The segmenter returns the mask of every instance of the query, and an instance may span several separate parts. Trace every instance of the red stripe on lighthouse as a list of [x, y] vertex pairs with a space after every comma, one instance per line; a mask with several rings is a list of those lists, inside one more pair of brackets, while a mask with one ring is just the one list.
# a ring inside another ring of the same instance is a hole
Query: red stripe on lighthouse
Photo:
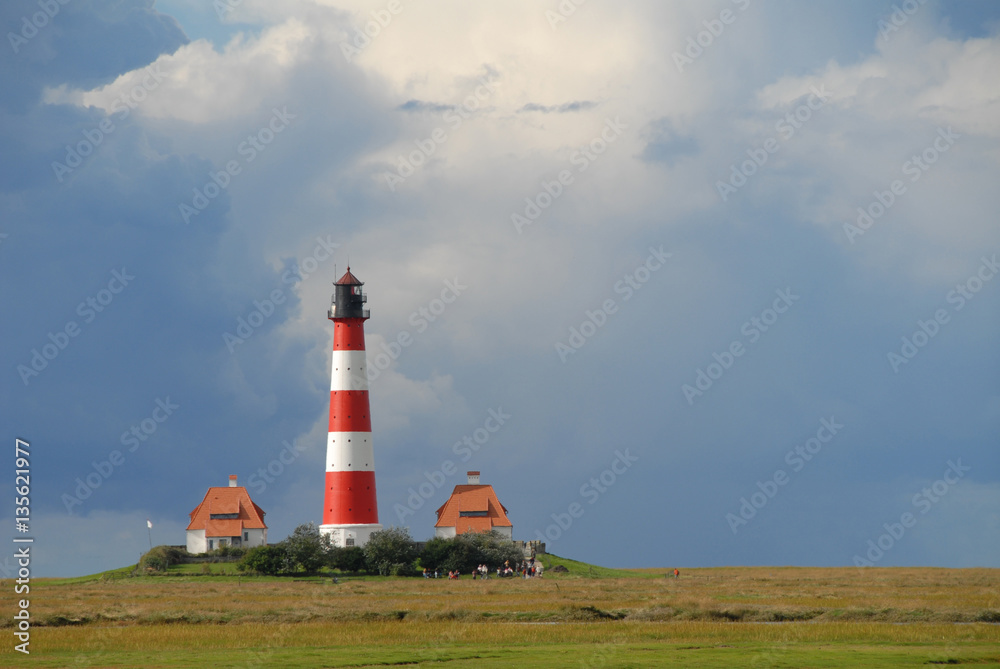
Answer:
[[371, 424], [368, 394], [368, 390], [356, 391], [342, 390], [340, 391], [331, 391], [329, 426], [328, 432], [371, 432]]
[[327, 472], [323, 524], [328, 525], [378, 524], [378, 514], [374, 471], [359, 471], [357, 472]]
[[347, 318], [343, 319], [335, 319], [334, 350], [365, 350], [364, 331], [363, 324], [365, 319], [359, 318]]

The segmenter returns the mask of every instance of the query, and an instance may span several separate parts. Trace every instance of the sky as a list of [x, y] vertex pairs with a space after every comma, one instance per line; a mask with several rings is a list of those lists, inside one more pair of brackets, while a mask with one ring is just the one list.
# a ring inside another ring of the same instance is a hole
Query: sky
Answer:
[[[2, 491], [11, 539], [32, 536], [34, 576], [73, 576], [132, 564], [152, 544], [184, 544], [188, 516], [208, 490], [236, 475], [265, 513], [272, 543], [305, 522], [321, 523], [333, 327], [327, 316], [332, 284], [348, 266], [365, 284], [371, 316], [366, 328], [380, 521], [429, 539], [438, 509], [468, 470], [480, 470], [509, 512], [515, 539], [545, 539], [549, 552], [611, 567], [756, 565], [1000, 567], [1000, 225], [1000, 5], [991, 2], [717, 0], [713, 2], [512, 0], [502, 3], [393, 0], [12, 0], [0, 8], [0, 309], [2, 437], [9, 449]], [[28, 441], [30, 515], [23, 533], [15, 525], [15, 440]]]

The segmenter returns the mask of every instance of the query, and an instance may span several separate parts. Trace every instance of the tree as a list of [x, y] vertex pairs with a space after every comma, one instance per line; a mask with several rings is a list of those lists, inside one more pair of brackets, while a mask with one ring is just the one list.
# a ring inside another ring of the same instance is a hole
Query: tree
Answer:
[[327, 565], [332, 568], [338, 569], [344, 572], [358, 572], [365, 571], [367, 566], [365, 554], [363, 548], [356, 546], [350, 546], [348, 547], [331, 547], [327, 553]]
[[440, 569], [448, 571], [445, 566], [451, 556], [454, 543], [452, 539], [446, 539], [438, 537], [434, 537], [426, 542], [423, 550], [419, 556], [420, 566], [432, 571], [436, 569]]
[[289, 559], [287, 548], [282, 544], [270, 546], [260, 546], [250, 549], [236, 566], [240, 572], [247, 571], [265, 575], [276, 575], [287, 570]]
[[376, 571], [381, 575], [401, 575], [412, 571], [417, 552], [415, 543], [411, 537], [407, 528], [390, 527], [373, 533], [363, 549], [368, 568], [372, 571]]
[[420, 558], [421, 565], [430, 569], [438, 568], [445, 571], [455, 570], [467, 573], [482, 563], [493, 569], [508, 562], [513, 566], [523, 560], [523, 551], [504, 535], [494, 531], [478, 533], [473, 532], [465, 533], [449, 539], [436, 538], [428, 541]]
[[318, 527], [311, 522], [306, 524], [299, 525], [282, 543], [285, 547], [293, 570], [300, 569], [308, 573], [314, 573], [327, 562]]

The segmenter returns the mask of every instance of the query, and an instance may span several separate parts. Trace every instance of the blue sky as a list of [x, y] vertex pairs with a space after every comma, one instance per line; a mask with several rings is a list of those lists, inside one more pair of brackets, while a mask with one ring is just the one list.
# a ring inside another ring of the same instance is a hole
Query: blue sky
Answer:
[[[183, 544], [188, 515], [209, 488], [236, 474], [266, 513], [272, 541], [321, 516], [332, 325], [325, 319], [333, 283], [349, 263], [369, 294], [368, 350], [380, 520], [429, 538], [438, 508], [468, 469], [479, 469], [509, 510], [516, 539], [546, 537], [551, 552], [611, 566], [854, 565], [1000, 566], [1000, 277], [1000, 192], [1000, 7], [990, 2], [587, 2], [563, 16], [557, 2], [434, 3], [297, 0], [244, 0], [219, 11], [201, 0], [73, 0], [44, 16], [38, 3], [18, 0], [0, 8], [7, 43], [0, 50], [0, 286], [4, 439], [31, 441], [31, 533], [36, 539], [36, 576], [69, 576], [133, 563], [148, 545], [147, 517], [154, 543]], [[495, 433], [484, 430], [491, 413], [507, 416]]]

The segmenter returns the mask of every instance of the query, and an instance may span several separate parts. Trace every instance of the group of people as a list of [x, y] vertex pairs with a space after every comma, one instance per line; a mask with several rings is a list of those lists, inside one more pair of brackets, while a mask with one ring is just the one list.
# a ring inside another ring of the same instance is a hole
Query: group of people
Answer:
[[505, 561], [504, 566], [497, 568], [496, 572], [498, 577], [512, 577], [519, 576], [523, 578], [541, 577], [543, 573], [544, 569], [543, 565], [532, 557], [522, 561], [512, 568], [509, 561]]
[[[436, 579], [440, 577], [440, 573], [438, 569], [431, 571], [424, 567], [422, 574], [424, 578], [432, 578]], [[447, 572], [447, 579], [456, 579], [460, 577], [460, 571], [456, 570]]]
[[[517, 563], [512, 567], [509, 560], [501, 567], [496, 568], [495, 573], [498, 578], [519, 576], [523, 578], [541, 577], [544, 570], [543, 565], [532, 557]], [[473, 579], [489, 579], [491, 570], [486, 564], [480, 564], [472, 570]], [[440, 578], [440, 572], [436, 569], [431, 571], [427, 568], [423, 568], [423, 578]], [[450, 570], [447, 574], [448, 579], [453, 580], [460, 578], [461, 574], [459, 570]]]

